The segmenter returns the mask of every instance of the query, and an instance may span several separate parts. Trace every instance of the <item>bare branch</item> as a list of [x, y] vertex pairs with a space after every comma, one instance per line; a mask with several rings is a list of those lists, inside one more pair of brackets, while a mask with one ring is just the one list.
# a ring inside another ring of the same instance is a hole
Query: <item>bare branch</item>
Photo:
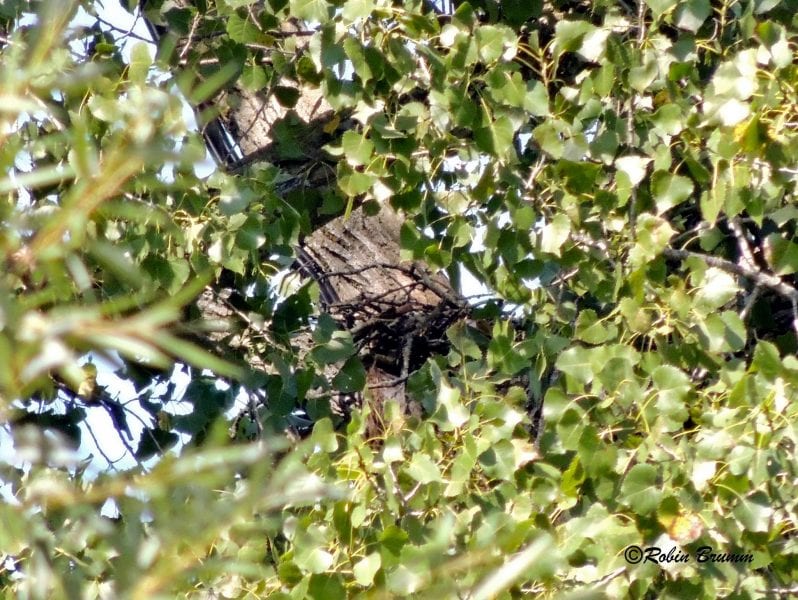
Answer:
[[690, 251], [667, 248], [662, 253], [668, 258], [678, 260], [684, 260], [688, 258], [696, 258], [704, 261], [710, 266], [750, 279], [756, 284], [770, 289], [794, 302], [798, 302], [798, 290], [777, 276], [743, 264], [736, 264], [728, 260], [713, 256]]
[[737, 241], [743, 263], [748, 267], [753, 269], [757, 268], [754, 259], [739, 218], [736, 217], [729, 220], [729, 224]]
[[367, 389], [379, 389], [396, 387], [403, 384], [407, 381], [408, 377], [406, 376], [402, 376], [382, 382], [374, 384], [367, 385]]

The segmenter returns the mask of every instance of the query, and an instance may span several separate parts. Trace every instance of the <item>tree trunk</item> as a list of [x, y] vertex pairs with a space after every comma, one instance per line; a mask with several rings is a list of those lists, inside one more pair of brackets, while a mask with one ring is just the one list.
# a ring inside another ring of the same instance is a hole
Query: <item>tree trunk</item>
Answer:
[[[319, 227], [304, 239], [297, 251], [298, 271], [319, 283], [323, 309], [349, 330], [361, 349], [361, 357], [367, 370], [367, 390], [363, 399], [372, 403], [371, 434], [379, 433], [382, 408], [387, 399], [396, 401], [409, 413], [419, 413], [418, 407], [409, 406], [405, 399], [404, 385], [410, 371], [418, 367], [445, 337], [443, 333], [452, 320], [462, 315], [464, 304], [443, 275], [431, 273], [423, 264], [400, 261], [401, 215], [388, 205], [382, 205], [378, 214], [366, 215], [362, 207], [356, 207], [347, 218], [344, 214]], [[204, 137], [221, 167], [234, 172], [258, 161], [268, 161], [294, 174], [293, 185], [335, 186], [329, 156], [323, 156], [321, 147], [354, 123], [335, 113], [318, 89], [299, 88], [294, 82], [280, 81], [282, 86], [295, 87], [301, 94], [291, 110], [280, 104], [270, 89], [252, 92], [235, 83], [215, 97], [213, 103], [223, 107], [219, 116], [203, 125]], [[248, 353], [248, 340], [253, 336], [252, 325], [235, 318], [240, 316], [217, 284], [199, 299], [197, 306], [205, 321], [226, 323], [227, 330], [206, 333], [210, 342], [223, 355], [247, 353], [253, 367], [269, 371], [269, 366]], [[293, 23], [286, 23], [279, 35], [284, 39], [293, 34], [296, 51], [301, 53], [310, 38]], [[291, 140], [291, 148], [280, 137], [281, 126], [303, 133]], [[165, 31], [148, 22], [156, 38]], [[292, 188], [292, 180], [278, 188], [278, 193]], [[178, 48], [192, 40], [180, 40]], [[240, 321], [230, 330], [231, 320]]]

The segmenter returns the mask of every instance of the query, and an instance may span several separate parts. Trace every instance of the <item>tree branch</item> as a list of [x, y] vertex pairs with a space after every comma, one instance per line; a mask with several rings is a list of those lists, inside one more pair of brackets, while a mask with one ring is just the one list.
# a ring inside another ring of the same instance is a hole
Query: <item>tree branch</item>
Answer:
[[722, 258], [690, 251], [667, 248], [662, 253], [669, 259], [684, 260], [688, 258], [697, 258], [702, 260], [710, 266], [750, 279], [756, 284], [770, 289], [794, 302], [798, 302], [798, 289], [787, 283], [777, 276], [752, 267], [746, 264], [737, 264]]

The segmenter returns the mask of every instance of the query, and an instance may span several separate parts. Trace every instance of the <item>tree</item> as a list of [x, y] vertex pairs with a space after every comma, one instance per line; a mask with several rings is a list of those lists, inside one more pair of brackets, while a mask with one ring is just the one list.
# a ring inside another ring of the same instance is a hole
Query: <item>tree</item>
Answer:
[[[139, 8], [158, 46], [154, 59], [143, 42], [122, 53], [126, 33], [110, 26], [92, 1], [9, 3], [0, 6], [3, 227], [1, 231], [0, 380], [4, 422], [20, 458], [1, 475], [15, 501], [1, 507], [5, 589], [30, 596], [282, 596], [328, 598], [371, 593], [484, 597], [584, 593], [614, 597], [752, 597], [790, 593], [795, 573], [797, 314], [795, 189], [793, 1], [731, 1], [394, 3], [387, 0], [148, 1]], [[137, 466], [92, 478], [63, 451], [80, 446], [88, 418], [100, 414], [137, 458]], [[104, 383], [109, 363], [137, 391], [136, 411]], [[195, 173], [207, 147], [218, 166], [208, 178]], [[173, 361], [190, 374], [186, 392], [178, 394]], [[200, 133], [183, 125], [185, 102], [197, 113]], [[475, 278], [488, 292], [472, 298], [465, 277]], [[77, 11], [87, 12], [95, 26], [75, 26]]]

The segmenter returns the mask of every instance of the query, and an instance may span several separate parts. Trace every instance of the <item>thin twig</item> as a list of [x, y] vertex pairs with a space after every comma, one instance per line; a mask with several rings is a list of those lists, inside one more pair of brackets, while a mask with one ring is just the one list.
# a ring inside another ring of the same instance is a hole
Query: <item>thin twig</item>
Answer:
[[[728, 222], [731, 229], [736, 240], [740, 254], [740, 260], [745, 267], [756, 270], [758, 269], [739, 217], [734, 217]], [[761, 292], [762, 286], [759, 284], [755, 284], [754, 288], [747, 299], [739, 316], [744, 323]]]
[[[124, 428], [129, 436], [129, 430], [127, 426], [127, 422], [117, 423], [116, 415], [111, 407], [115, 405], [124, 412], [133, 415], [144, 427], [144, 431], [148, 432], [159, 451], [163, 452], [157, 441], [149, 431], [146, 423], [133, 411], [129, 409], [108, 394], [102, 386], [96, 386], [95, 390], [96, 396], [89, 401], [74, 391], [62, 382], [56, 380], [55, 383], [59, 390], [66, 394], [72, 401], [81, 403], [86, 406], [93, 406], [103, 409], [111, 420], [114, 430], [124, 447], [140, 468], [146, 471], [146, 467], [136, 456], [135, 451], [128, 442], [120, 427]], [[109, 464], [113, 464], [103, 452], [98, 442], [89, 428], [88, 428], [100, 452]]]
[[798, 595], [798, 586], [794, 586], [789, 588], [774, 588], [766, 590], [758, 590], [758, 593], [767, 594], [773, 594], [794, 595]]
[[646, 4], [644, 1], [638, 0], [638, 12], [637, 16], [638, 22], [638, 45], [642, 47], [645, 37], [646, 32], [645, 29], [645, 18]]
[[99, 441], [95, 435], [92, 428], [87, 424], [86, 428], [93, 441], [95, 446], [100, 454], [106, 461], [112, 470], [118, 472], [117, 466], [115, 466], [117, 462], [120, 462], [124, 458], [125, 454], [124, 454], [117, 459], [113, 460], [109, 457], [103, 449]]
[[123, 34], [122, 39], [129, 37], [149, 44], [153, 44], [153, 40], [134, 33], [132, 27], [135, 27], [136, 21], [131, 25], [131, 29], [127, 30], [119, 27], [97, 15], [93, 15], [97, 21], [106, 26], [113, 31]]
[[406, 382], [408, 378], [407, 376], [402, 376], [380, 383], [367, 385], [368, 389], [374, 389], [389, 388], [398, 386]]
[[[121, 431], [116, 427], [112, 428], [115, 430], [119, 439], [130, 455], [141, 469], [145, 472], [150, 471], [137, 456], [135, 451]], [[143, 426], [143, 432], [147, 432], [159, 453], [163, 454], [163, 450], [157, 440], [153, 435], [150, 430], [147, 423], [142, 420], [135, 412], [121, 404], [118, 404], [124, 412], [134, 416]], [[111, 419], [114, 422], [113, 414], [107, 406], [104, 403], [103, 406]]]
[[189, 50], [192, 45], [193, 39], [200, 21], [200, 16], [199, 14], [194, 17], [192, 21], [191, 27], [187, 37], [184, 45], [179, 55], [180, 60], [185, 59], [185, 58]]

